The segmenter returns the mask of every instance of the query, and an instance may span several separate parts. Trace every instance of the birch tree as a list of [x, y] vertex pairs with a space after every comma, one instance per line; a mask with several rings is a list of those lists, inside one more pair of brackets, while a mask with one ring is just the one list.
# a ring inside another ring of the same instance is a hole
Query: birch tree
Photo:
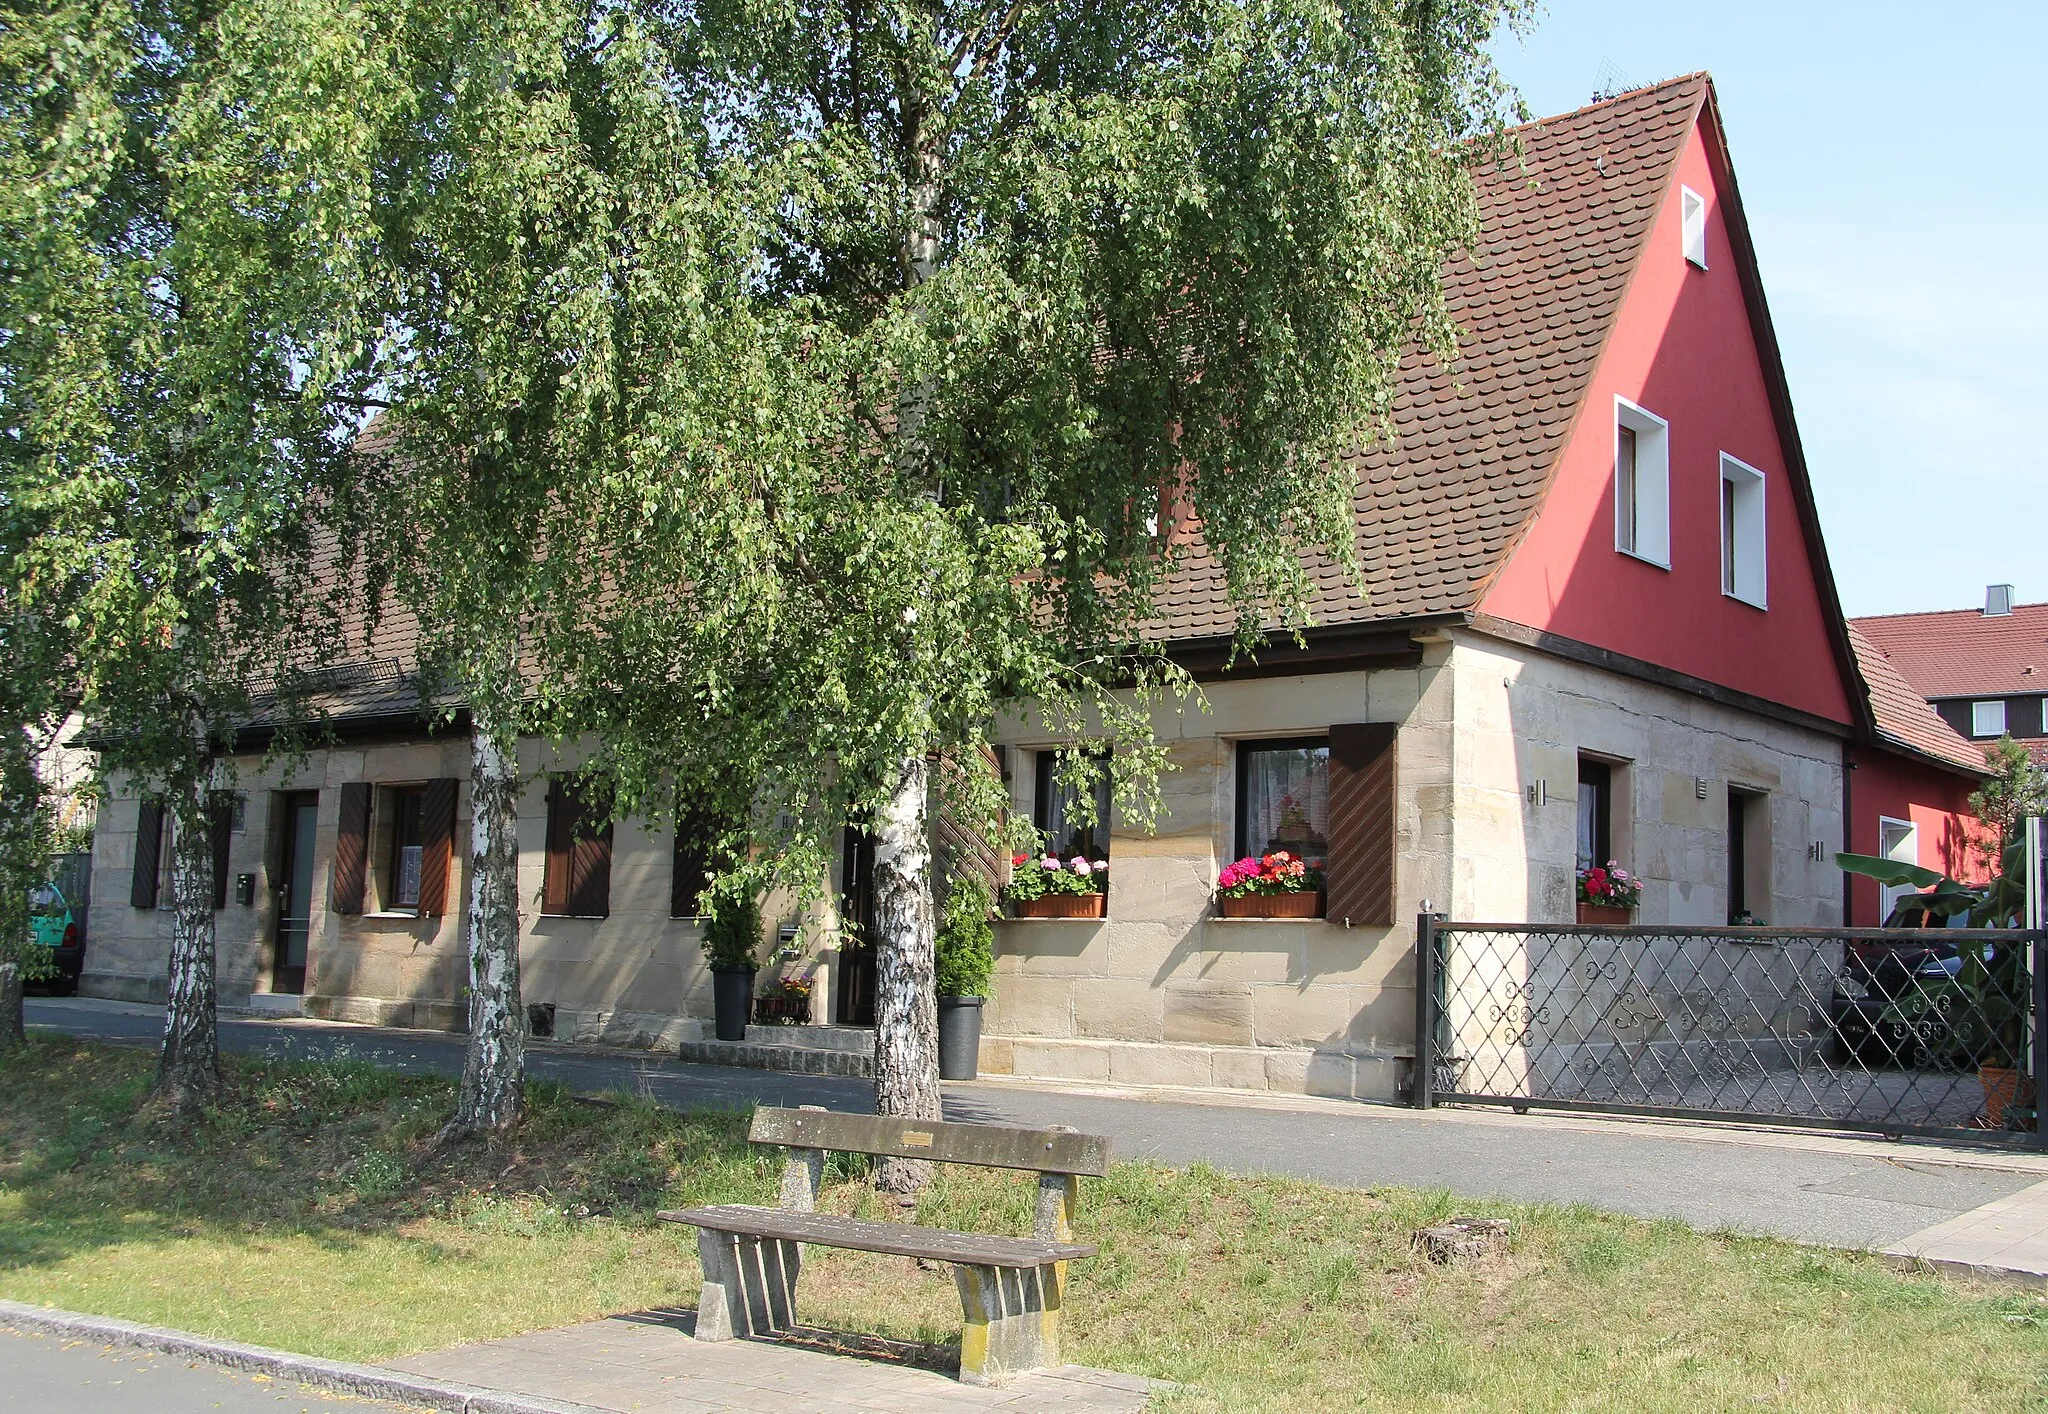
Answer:
[[700, 255], [702, 120], [680, 107], [634, 6], [552, 0], [515, 5], [421, 0], [407, 7], [408, 109], [386, 134], [374, 198], [381, 214], [383, 319], [395, 333], [382, 366], [390, 410], [365, 461], [383, 517], [367, 543], [374, 579], [389, 582], [391, 607], [417, 618], [423, 676], [449, 711], [467, 711], [472, 743], [472, 861], [468, 915], [470, 1022], [464, 1081], [444, 1139], [511, 1128], [523, 1109], [525, 1012], [520, 987], [516, 829], [521, 736], [574, 737], [573, 695], [546, 665], [565, 661], [615, 546], [604, 510], [619, 459], [648, 444], [653, 391], [703, 360], [684, 353], [706, 316], [687, 299]]
[[[1440, 272], [1474, 228], [1466, 140], [1498, 134], [1510, 104], [1485, 48], [1517, 3], [1292, 0], [696, 1], [648, 10], [644, 26], [682, 114], [702, 116], [698, 174], [728, 250], [667, 292], [701, 337], [613, 375], [655, 408], [632, 444], [610, 447], [600, 499], [618, 552], [598, 563], [581, 636], [558, 635], [549, 675], [578, 689], [626, 798], [652, 798], [666, 775], [766, 781], [779, 811], [769, 853], [794, 877], [817, 876], [845, 819], [874, 833], [878, 968], [876, 1102], [882, 1114], [936, 1118], [928, 762], [985, 741], [998, 714], [1030, 706], [1058, 730], [1119, 741], [1119, 799], [1140, 817], [1159, 754], [1147, 731], [1147, 696], [1185, 683], [1148, 638], [1162, 586], [1194, 552], [1213, 557], [1242, 643], [1301, 626], [1315, 557], [1355, 576], [1348, 451], [1384, 430], [1399, 359], [1416, 341], [1448, 351]], [[890, 1160], [883, 1186], [914, 1189], [923, 1166]]]
[[318, 3], [133, 1], [15, 6], [0, 32], [0, 458], [7, 515], [23, 531], [8, 547], [5, 594], [61, 635], [106, 771], [162, 803], [172, 822], [174, 911], [158, 1091], [177, 1110], [201, 1100], [218, 1084], [210, 819], [239, 727], [260, 709], [275, 715], [322, 646], [305, 574], [315, 521], [347, 515], [347, 432], [364, 399], [377, 329], [358, 326], [362, 172], [377, 94], [389, 88], [367, 28]]

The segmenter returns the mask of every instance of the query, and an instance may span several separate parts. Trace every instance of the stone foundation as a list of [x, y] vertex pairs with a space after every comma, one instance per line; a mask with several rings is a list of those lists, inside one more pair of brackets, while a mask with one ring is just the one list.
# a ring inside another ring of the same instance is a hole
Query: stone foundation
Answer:
[[1390, 1101], [1405, 1093], [1412, 1058], [1394, 1053], [1360, 1049], [1233, 1046], [1066, 1040], [1025, 1036], [984, 1036], [980, 1054], [982, 1075], [1140, 1086], [1211, 1088]]

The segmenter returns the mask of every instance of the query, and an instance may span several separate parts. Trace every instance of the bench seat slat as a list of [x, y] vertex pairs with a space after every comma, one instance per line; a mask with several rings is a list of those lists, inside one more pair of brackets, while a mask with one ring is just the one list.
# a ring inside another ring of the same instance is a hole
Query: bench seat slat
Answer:
[[1096, 1255], [1096, 1245], [958, 1232], [817, 1213], [804, 1213], [752, 1205], [729, 1204], [658, 1213], [661, 1220], [743, 1235], [979, 1266], [1034, 1268]]
[[1098, 1177], [1108, 1174], [1110, 1141], [1105, 1137], [1064, 1130], [1038, 1130], [957, 1122], [925, 1121], [809, 1109], [792, 1109], [763, 1106], [756, 1109], [748, 1132], [751, 1142], [968, 1165]]

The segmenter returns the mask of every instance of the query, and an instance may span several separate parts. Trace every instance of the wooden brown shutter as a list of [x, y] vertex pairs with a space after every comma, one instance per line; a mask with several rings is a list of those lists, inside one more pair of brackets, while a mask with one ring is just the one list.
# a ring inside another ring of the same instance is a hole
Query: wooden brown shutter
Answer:
[[131, 883], [131, 906], [140, 909], [153, 909], [157, 906], [164, 819], [161, 804], [144, 800], [139, 806]]
[[234, 799], [228, 796], [217, 796], [209, 803], [208, 818], [213, 876], [213, 909], [217, 912], [223, 910], [227, 904], [229, 860], [234, 814]]
[[428, 781], [423, 788], [421, 821], [423, 850], [418, 909], [421, 916], [439, 916], [446, 913], [457, 799], [458, 779], [442, 778]]
[[[609, 801], [597, 802], [579, 796], [578, 830], [571, 844], [569, 913], [574, 916], [595, 918], [608, 916], [613, 834], [613, 825], [609, 818]], [[600, 830], [591, 828], [592, 818], [598, 814], [600, 805], [607, 817]]]
[[1395, 841], [1396, 755], [1397, 725], [1391, 723], [1335, 724], [1330, 731], [1326, 888], [1327, 917], [1360, 926], [1385, 926], [1394, 922], [1396, 845]]
[[546, 849], [544, 867], [542, 913], [548, 915], [560, 916], [569, 913], [571, 849], [576, 829], [578, 812], [577, 802], [561, 777], [550, 777], [547, 799]]
[[670, 917], [687, 918], [699, 916], [701, 894], [708, 882], [710, 871], [709, 842], [715, 828], [708, 816], [700, 810], [686, 808], [679, 813], [675, 832], [672, 859]]
[[339, 819], [333, 861], [333, 905], [338, 914], [358, 915], [363, 912], [367, 872], [367, 850], [371, 808], [372, 786], [369, 782], [346, 782], [340, 788]]

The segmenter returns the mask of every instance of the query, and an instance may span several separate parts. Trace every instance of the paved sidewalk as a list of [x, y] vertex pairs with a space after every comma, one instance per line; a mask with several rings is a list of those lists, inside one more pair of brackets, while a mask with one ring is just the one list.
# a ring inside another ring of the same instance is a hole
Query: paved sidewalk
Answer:
[[[947, 1118], [1038, 1126], [1059, 1122], [1113, 1137], [1116, 1155], [1176, 1164], [1205, 1160], [1232, 1172], [1289, 1174], [1337, 1185], [1442, 1188], [1464, 1197], [1582, 1204], [1645, 1217], [1674, 1217], [1705, 1230], [1726, 1228], [1850, 1248], [1887, 1249], [2048, 1179], [2048, 1155], [1999, 1148], [1876, 1140], [1798, 1131], [1467, 1109], [1412, 1110], [1398, 1106], [1262, 1095], [1126, 1090], [1001, 1081], [946, 1085]], [[810, 1103], [853, 1112], [872, 1108], [870, 1082], [686, 1064], [657, 1054], [542, 1045], [531, 1051], [533, 1072], [584, 1091], [634, 1091], [681, 1109]], [[353, 1056], [405, 1069], [460, 1073], [461, 1037], [312, 1021], [222, 1019], [222, 1045], [239, 1052]], [[162, 1026], [161, 1009], [88, 1000], [29, 1000], [28, 1023], [103, 1039], [155, 1045]]]
[[1143, 1409], [1149, 1394], [1148, 1380], [1074, 1366], [1023, 1376], [1000, 1388], [971, 1387], [934, 1370], [887, 1360], [854, 1358], [791, 1344], [742, 1340], [702, 1345], [691, 1337], [693, 1318], [688, 1311], [650, 1311], [389, 1361], [394, 1370], [533, 1396], [565, 1400], [608, 1412], [667, 1410], [727, 1414], [969, 1414], [973, 1411], [1043, 1411], [1047, 1414], [1132, 1414]]
[[1958, 1273], [2048, 1282], [2048, 1183], [2042, 1181], [1926, 1229], [1884, 1249], [1887, 1255], [1915, 1260]]

